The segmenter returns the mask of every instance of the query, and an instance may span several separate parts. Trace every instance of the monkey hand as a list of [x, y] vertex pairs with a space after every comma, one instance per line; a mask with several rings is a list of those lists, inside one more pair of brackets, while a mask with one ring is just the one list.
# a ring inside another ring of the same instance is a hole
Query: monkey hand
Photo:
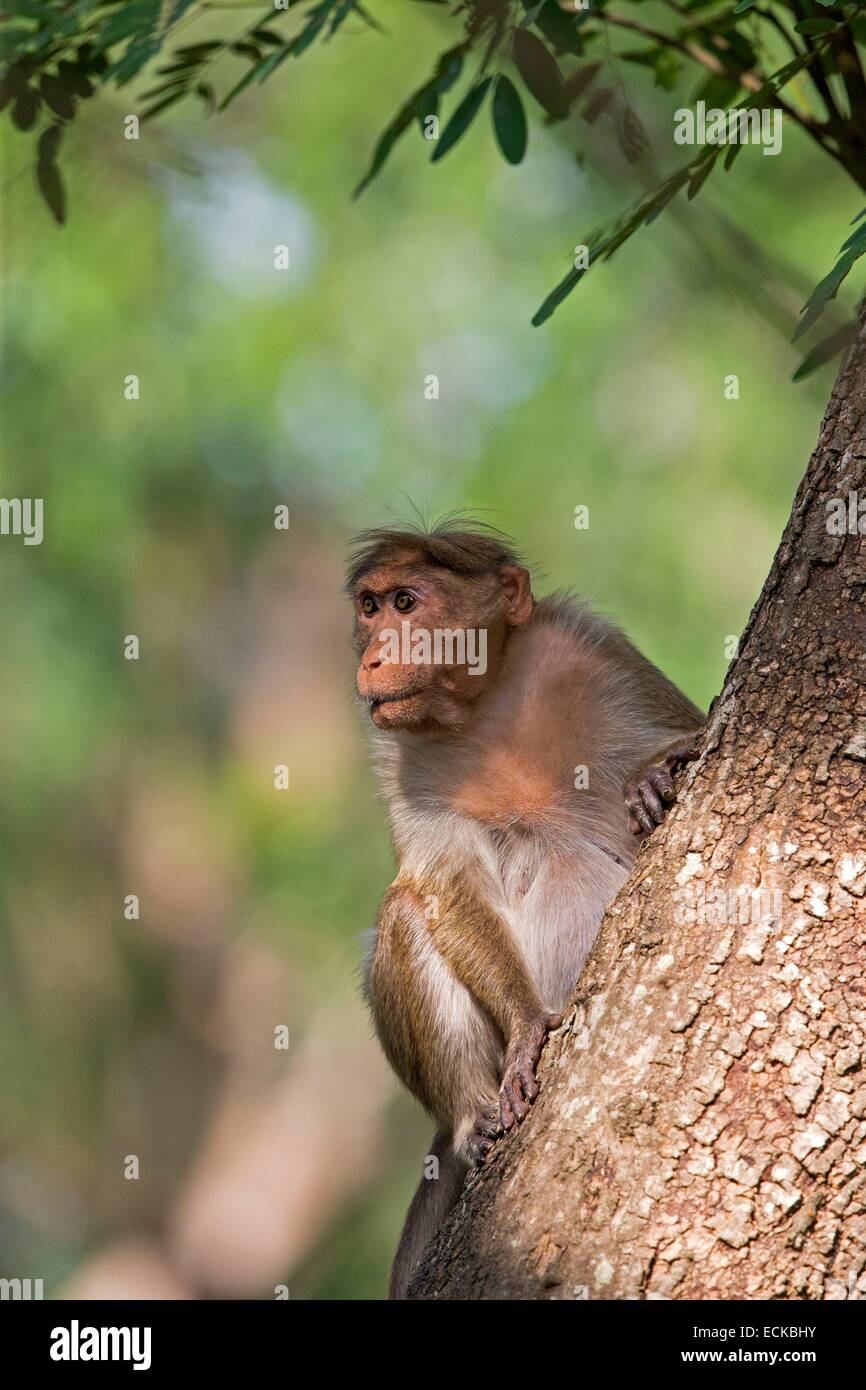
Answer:
[[562, 1014], [542, 1014], [528, 1022], [510, 1039], [506, 1052], [503, 1078], [500, 1090], [499, 1110], [502, 1129], [508, 1131], [524, 1119], [539, 1092], [535, 1069], [548, 1034], [562, 1023]]
[[683, 741], [668, 750], [657, 759], [645, 764], [627, 780], [624, 790], [624, 799], [628, 814], [629, 830], [638, 835], [649, 834], [661, 823], [668, 809], [667, 803], [672, 803], [676, 797], [673, 777], [678, 769], [697, 756], [697, 746], [693, 739]]

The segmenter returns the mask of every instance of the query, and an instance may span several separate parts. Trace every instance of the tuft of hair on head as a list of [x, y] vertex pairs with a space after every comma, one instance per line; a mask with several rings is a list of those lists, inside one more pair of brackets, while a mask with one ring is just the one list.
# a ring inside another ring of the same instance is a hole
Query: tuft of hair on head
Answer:
[[365, 574], [409, 551], [415, 552], [423, 562], [468, 576], [494, 573], [502, 564], [524, 566], [524, 561], [508, 536], [496, 528], [467, 514], [457, 512], [446, 515], [433, 525], [409, 523], [402, 526], [373, 528], [362, 531], [351, 542], [346, 574], [346, 590], [352, 595]]

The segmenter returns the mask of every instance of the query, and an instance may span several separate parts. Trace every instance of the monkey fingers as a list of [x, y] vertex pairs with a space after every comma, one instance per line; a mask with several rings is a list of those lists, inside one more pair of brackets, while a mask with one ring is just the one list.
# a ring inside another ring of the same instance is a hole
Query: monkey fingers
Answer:
[[624, 793], [625, 802], [629, 815], [629, 829], [634, 833], [649, 833], [662, 822], [667, 809], [663, 802], [674, 801], [675, 793], [672, 777], [666, 765], [662, 763], [642, 769], [627, 782]]
[[503, 1078], [500, 1091], [500, 1117], [503, 1130], [510, 1130], [524, 1119], [539, 1092], [535, 1071], [548, 1032], [558, 1027], [562, 1020], [562, 1014], [545, 1014], [529, 1022], [510, 1042], [506, 1053]]
[[662, 803], [675, 801], [676, 793], [672, 776], [681, 768], [698, 756], [699, 736], [693, 734], [672, 744], [654, 761], [644, 764], [625, 784], [624, 797], [629, 816], [628, 821], [629, 829], [636, 834], [649, 834], [663, 819], [668, 808]]

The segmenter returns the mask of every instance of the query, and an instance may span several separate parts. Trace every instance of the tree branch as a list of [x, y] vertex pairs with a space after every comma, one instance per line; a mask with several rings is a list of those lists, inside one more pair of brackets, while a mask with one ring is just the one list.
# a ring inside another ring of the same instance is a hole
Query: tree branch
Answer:
[[[679, 51], [717, 76], [732, 78], [747, 90], [757, 94], [765, 88], [766, 82], [759, 74], [731, 69], [720, 58], [693, 42], [676, 38], [637, 21], [605, 12], [597, 12], [595, 17], [607, 23], [636, 32], [665, 46]], [[823, 151], [845, 167], [843, 157], [825, 140], [825, 126], [806, 113], [799, 112], [775, 92], [769, 92], [769, 101], [804, 129]]]

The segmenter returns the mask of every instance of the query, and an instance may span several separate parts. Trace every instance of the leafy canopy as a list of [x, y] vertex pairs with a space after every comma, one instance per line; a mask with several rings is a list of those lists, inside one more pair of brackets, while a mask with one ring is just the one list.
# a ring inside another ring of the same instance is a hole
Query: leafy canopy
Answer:
[[[650, 141], [619, 76], [618, 60], [638, 66], [662, 91], [671, 92], [689, 67], [701, 76], [691, 100], [722, 110], [775, 109], [801, 127], [821, 153], [841, 164], [861, 190], [866, 191], [866, 5], [813, 0], [663, 0], [656, 6], [637, 0], [455, 0], [422, 0], [450, 9], [455, 41], [433, 59], [429, 77], [409, 95], [382, 132], [355, 192], [358, 197], [379, 174], [402, 135], [416, 123], [431, 140], [433, 161], [445, 159], [487, 107], [497, 148], [509, 164], [521, 164], [528, 146], [527, 102], [538, 107], [548, 123], [611, 121], [626, 160], [639, 166], [647, 160]], [[381, 24], [362, 0], [276, 0], [267, 6], [244, 0], [2, 0], [0, 104], [18, 129], [36, 134], [36, 184], [58, 223], [66, 218], [66, 194], [58, 162], [63, 133], [83, 104], [108, 86], [125, 87], [152, 63], [156, 80], [140, 94], [140, 120], [149, 120], [182, 100], [195, 99], [215, 114], [343, 28], [349, 18], [378, 30]], [[584, 241], [587, 253], [549, 294], [532, 321], [543, 324], [596, 262], [609, 259], [638, 228], [653, 221], [682, 189], [693, 199], [718, 167], [728, 171], [742, 148], [741, 143], [707, 143], [616, 221], [595, 230]], [[860, 214], [831, 271], [818, 283], [803, 311], [795, 338], [810, 330], [866, 248], [866, 222]], [[797, 373], [799, 378], [842, 349], [854, 325], [836, 329], [810, 352]], [[225, 10], [226, 37], [195, 42], [194, 23]], [[233, 57], [246, 64], [241, 76], [225, 82], [226, 60]], [[641, 46], [615, 51], [611, 44], [627, 35]], [[439, 130], [440, 106], [455, 102]]]

